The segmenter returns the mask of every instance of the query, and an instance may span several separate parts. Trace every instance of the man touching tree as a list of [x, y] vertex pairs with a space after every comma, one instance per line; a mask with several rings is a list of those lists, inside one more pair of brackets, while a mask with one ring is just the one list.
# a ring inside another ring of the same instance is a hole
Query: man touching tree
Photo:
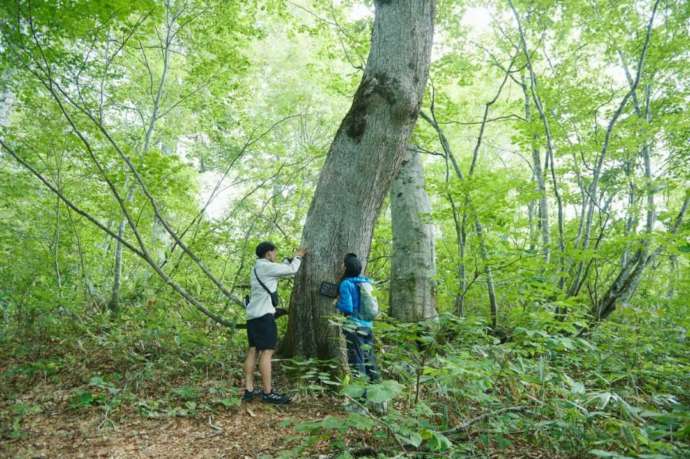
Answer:
[[[262, 242], [256, 247], [257, 262], [250, 275], [251, 296], [246, 310], [247, 320], [247, 331], [249, 347], [244, 366], [245, 376], [245, 391], [242, 401], [251, 401], [256, 396], [260, 395], [263, 402], [278, 404], [286, 404], [290, 402], [288, 397], [273, 390], [272, 383], [272, 356], [277, 346], [277, 329], [275, 321], [276, 309], [278, 305], [277, 288], [279, 279], [294, 276], [300, 268], [302, 258], [306, 253], [304, 249], [298, 249], [291, 261], [284, 263], [277, 263], [278, 254], [276, 246], [270, 242]], [[254, 387], [254, 371], [258, 357], [263, 389], [261, 394]]]

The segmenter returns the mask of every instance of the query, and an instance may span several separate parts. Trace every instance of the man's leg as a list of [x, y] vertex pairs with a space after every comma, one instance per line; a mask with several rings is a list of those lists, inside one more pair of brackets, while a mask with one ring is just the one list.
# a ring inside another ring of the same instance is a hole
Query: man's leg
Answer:
[[259, 365], [263, 386], [263, 390], [262, 401], [274, 404], [286, 404], [290, 402], [289, 398], [285, 395], [281, 395], [273, 391], [272, 382], [272, 357], [277, 344], [277, 329], [273, 314], [267, 314], [258, 322], [259, 326], [259, 332], [257, 337], [256, 346], [260, 353], [259, 358]]
[[259, 363], [259, 369], [261, 374], [263, 387], [263, 392], [266, 394], [270, 394], [272, 391], [272, 356], [275, 350], [269, 349], [263, 350], [261, 352]]
[[248, 392], [252, 392], [254, 389], [254, 371], [256, 367], [256, 361], [257, 351], [255, 347], [250, 347], [247, 353], [244, 365], [245, 381], [245, 388]]

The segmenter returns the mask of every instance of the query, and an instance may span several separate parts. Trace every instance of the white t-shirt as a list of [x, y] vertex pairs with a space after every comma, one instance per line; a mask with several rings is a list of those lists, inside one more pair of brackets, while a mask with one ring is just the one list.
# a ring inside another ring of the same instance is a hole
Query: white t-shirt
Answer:
[[255, 272], [267, 288], [272, 292], [277, 291], [278, 279], [293, 276], [297, 273], [301, 264], [301, 257], [294, 257], [291, 263], [275, 263], [263, 258], [258, 260], [255, 266], [250, 273], [250, 278], [251, 294], [249, 303], [246, 309], [247, 320], [261, 317], [267, 314], [275, 314], [275, 309], [272, 305], [270, 295], [261, 285], [257, 279]]

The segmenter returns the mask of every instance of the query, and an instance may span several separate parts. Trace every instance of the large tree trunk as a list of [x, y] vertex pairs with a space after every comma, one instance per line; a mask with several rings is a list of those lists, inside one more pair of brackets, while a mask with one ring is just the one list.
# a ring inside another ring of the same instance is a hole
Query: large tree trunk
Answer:
[[333, 301], [318, 294], [321, 281], [334, 281], [340, 276], [343, 256], [352, 251], [365, 260], [369, 252], [374, 225], [382, 203], [399, 168], [418, 115], [428, 75], [433, 33], [434, 0], [375, 1], [375, 18], [370, 52], [362, 80], [355, 94], [352, 106], [340, 125], [325, 162], [306, 221], [301, 243], [309, 252], [297, 277], [292, 295], [287, 335], [281, 349], [284, 354], [331, 358], [339, 355], [339, 332], [328, 324], [328, 317], [334, 314]]
[[393, 242], [390, 283], [390, 316], [409, 323], [437, 317], [434, 281], [435, 271], [433, 225], [428, 222], [431, 207], [429, 198], [424, 188], [424, 171], [418, 154], [409, 150], [399, 173], [393, 183], [390, 196]]

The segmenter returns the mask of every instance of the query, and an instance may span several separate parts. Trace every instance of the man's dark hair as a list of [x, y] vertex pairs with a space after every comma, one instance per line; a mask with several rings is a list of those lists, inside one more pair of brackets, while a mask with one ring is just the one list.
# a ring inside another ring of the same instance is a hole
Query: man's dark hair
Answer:
[[343, 279], [351, 277], [356, 277], [360, 275], [362, 270], [362, 264], [360, 260], [355, 253], [351, 253], [346, 254], [344, 259], [345, 271]]
[[264, 258], [266, 254], [267, 253], [276, 249], [276, 247], [273, 243], [268, 241], [264, 241], [259, 244], [256, 248], [256, 254], [258, 258]]

